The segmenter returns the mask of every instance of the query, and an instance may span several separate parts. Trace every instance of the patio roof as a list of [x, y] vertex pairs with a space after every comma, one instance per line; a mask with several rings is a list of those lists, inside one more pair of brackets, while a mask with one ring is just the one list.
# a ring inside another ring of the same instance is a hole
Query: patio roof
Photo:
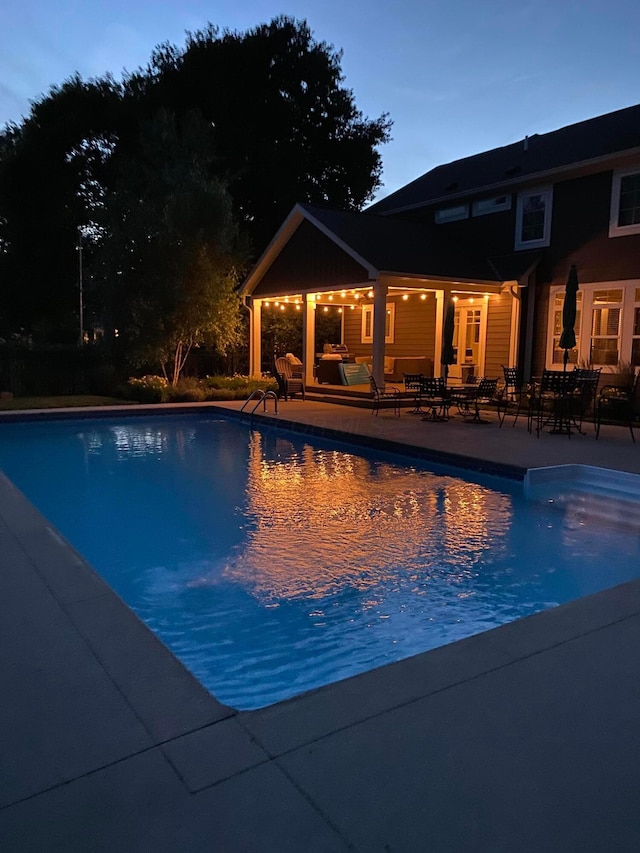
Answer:
[[[297, 269], [287, 271], [288, 276], [296, 282], [298, 288], [309, 272], [309, 247], [295, 249], [298, 241], [314, 239], [314, 250], [319, 253], [335, 254], [336, 247], [351, 267], [351, 281], [368, 282], [381, 276], [414, 277], [424, 280], [497, 284], [502, 281], [496, 269], [487, 258], [456, 242], [451, 242], [434, 226], [388, 218], [372, 214], [337, 210], [306, 204], [297, 204], [242, 286], [241, 293], [247, 295], [252, 293], [268, 274], [275, 262], [289, 251]], [[318, 283], [312, 282], [302, 290], [315, 290]], [[315, 239], [309, 233], [309, 225], [315, 232]], [[335, 284], [341, 286], [346, 283], [343, 278]]]

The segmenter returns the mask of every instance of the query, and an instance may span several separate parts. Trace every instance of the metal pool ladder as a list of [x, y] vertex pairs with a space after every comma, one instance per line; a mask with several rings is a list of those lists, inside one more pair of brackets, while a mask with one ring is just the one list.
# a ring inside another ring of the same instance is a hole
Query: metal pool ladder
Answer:
[[254, 407], [249, 411], [249, 415], [253, 415], [260, 403], [263, 403], [263, 411], [266, 412], [267, 400], [272, 398], [274, 401], [274, 408], [275, 414], [278, 414], [278, 398], [275, 392], [271, 390], [265, 391], [261, 389], [255, 389], [250, 395], [244, 403], [240, 411], [241, 416], [250, 402], [254, 402]]

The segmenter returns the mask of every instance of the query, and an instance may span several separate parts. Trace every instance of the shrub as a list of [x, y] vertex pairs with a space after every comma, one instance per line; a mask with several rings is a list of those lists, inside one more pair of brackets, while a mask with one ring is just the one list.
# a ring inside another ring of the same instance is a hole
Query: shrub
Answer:
[[159, 403], [163, 402], [167, 399], [168, 387], [167, 380], [160, 376], [148, 375], [140, 378], [130, 378], [125, 387], [125, 392], [128, 399], [133, 399], [143, 403]]

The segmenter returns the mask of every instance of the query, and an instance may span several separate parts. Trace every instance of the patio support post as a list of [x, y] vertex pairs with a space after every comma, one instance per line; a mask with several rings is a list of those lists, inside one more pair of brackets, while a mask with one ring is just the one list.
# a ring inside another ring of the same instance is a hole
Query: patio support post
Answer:
[[373, 326], [372, 361], [373, 374], [376, 382], [381, 388], [384, 386], [384, 365], [385, 349], [386, 315], [386, 304], [388, 289], [387, 285], [378, 280], [373, 283], [374, 299]]
[[304, 381], [305, 385], [312, 385], [314, 380], [313, 372], [315, 357], [315, 314], [316, 306], [314, 294], [303, 293], [303, 348], [302, 359], [304, 367]]
[[253, 299], [249, 305], [250, 315], [250, 377], [259, 379], [262, 375], [261, 364], [261, 321], [262, 299]]
[[441, 361], [442, 351], [443, 333], [444, 313], [445, 307], [451, 295], [451, 289], [437, 290], [436, 293], [435, 340], [434, 343], [434, 376], [439, 377], [443, 375]]

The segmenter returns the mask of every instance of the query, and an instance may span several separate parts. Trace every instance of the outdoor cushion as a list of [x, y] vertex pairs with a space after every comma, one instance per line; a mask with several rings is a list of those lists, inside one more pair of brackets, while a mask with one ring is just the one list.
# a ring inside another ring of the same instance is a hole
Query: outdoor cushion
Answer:
[[370, 373], [366, 364], [343, 363], [339, 367], [343, 385], [355, 385], [368, 384], [370, 380]]

